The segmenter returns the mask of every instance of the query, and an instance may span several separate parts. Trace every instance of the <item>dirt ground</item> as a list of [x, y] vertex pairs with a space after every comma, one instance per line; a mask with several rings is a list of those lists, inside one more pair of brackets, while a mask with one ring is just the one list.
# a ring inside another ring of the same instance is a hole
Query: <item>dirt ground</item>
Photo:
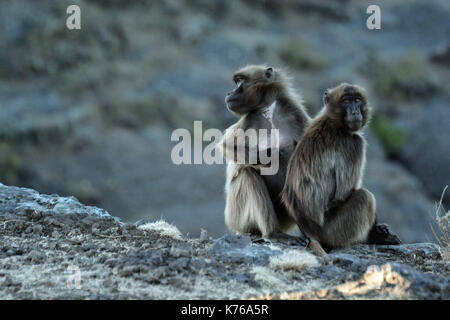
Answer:
[[175, 226], [159, 221], [148, 223], [124, 223], [98, 208], [83, 206], [74, 198], [42, 195], [32, 190], [0, 185], [0, 298], [5, 299], [246, 299], [250, 298], [275, 299], [450, 299], [449, 264], [442, 257], [441, 248], [434, 244], [413, 244], [394, 247], [357, 245], [349, 249], [331, 252], [329, 261], [325, 262], [316, 258], [305, 248], [266, 242], [260, 243], [247, 236], [226, 235], [215, 240], [204, 235], [203, 239], [189, 239], [182, 235]]

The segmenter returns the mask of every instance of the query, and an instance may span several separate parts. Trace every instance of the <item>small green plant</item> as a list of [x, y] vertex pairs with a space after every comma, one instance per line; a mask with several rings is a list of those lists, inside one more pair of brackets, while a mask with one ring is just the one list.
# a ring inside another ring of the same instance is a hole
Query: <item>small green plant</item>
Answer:
[[9, 144], [5, 143], [0, 143], [0, 182], [9, 185], [13, 185], [17, 183], [17, 172], [19, 168], [20, 164], [20, 159], [18, 155], [14, 152]]
[[289, 40], [280, 47], [279, 54], [280, 58], [286, 63], [295, 68], [299, 69], [318, 70], [322, 69], [327, 66], [327, 61], [322, 57], [318, 56], [317, 53], [311, 51], [308, 47], [302, 40], [295, 38]]
[[374, 88], [378, 95], [384, 97], [389, 97], [389, 101], [396, 102], [407, 101], [413, 99], [429, 97], [438, 91], [438, 84], [433, 75], [427, 67], [426, 62], [422, 57], [414, 53], [410, 53], [400, 58], [387, 62], [378, 61], [372, 58], [370, 63], [366, 63], [360, 68], [369, 78], [373, 83]]
[[9, 63], [0, 63], [0, 77], [15, 77], [22, 78], [33, 74], [53, 76], [59, 79], [61, 74], [66, 71], [75, 69], [87, 63], [110, 61], [121, 55], [127, 45], [125, 32], [119, 23], [103, 13], [101, 8], [91, 6], [82, 12], [82, 29], [90, 32], [74, 32], [65, 28], [65, 24], [61, 25], [61, 12], [65, 13], [70, 1], [55, 1], [44, 25], [39, 25], [39, 19], [29, 19], [29, 27], [24, 28], [25, 32], [6, 54], [2, 52], [0, 59]]
[[162, 125], [172, 129], [191, 126], [194, 120], [202, 119], [205, 126], [214, 126], [214, 121], [211, 121], [212, 117], [201, 113], [205, 109], [198, 108], [194, 108], [191, 103], [183, 100], [176, 97], [162, 94], [153, 96], [141, 97], [132, 97], [125, 99], [118, 98], [117, 100], [112, 99], [105, 103], [102, 107], [103, 118], [109, 125], [120, 126], [138, 130], [149, 125]]
[[396, 152], [404, 145], [406, 138], [406, 134], [399, 129], [388, 120], [386, 118], [379, 115], [374, 115], [371, 121], [370, 125], [371, 129], [380, 141], [387, 152], [391, 154]]

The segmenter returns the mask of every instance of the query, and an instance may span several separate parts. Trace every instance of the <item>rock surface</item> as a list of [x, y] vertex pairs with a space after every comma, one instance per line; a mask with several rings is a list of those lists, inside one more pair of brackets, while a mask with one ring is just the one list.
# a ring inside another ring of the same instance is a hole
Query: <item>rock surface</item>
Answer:
[[236, 299], [240, 298], [285, 299], [450, 299], [450, 266], [443, 253], [447, 249], [431, 243], [420, 243], [397, 246], [376, 246], [357, 245], [345, 250], [337, 250], [330, 253], [328, 262], [320, 261], [306, 249], [274, 243], [260, 242], [247, 236], [225, 235], [218, 239], [192, 239], [181, 235], [177, 228], [161, 221], [154, 223], [124, 223], [101, 209], [82, 205], [74, 198], [43, 195], [33, 190], [0, 185], [0, 299]]

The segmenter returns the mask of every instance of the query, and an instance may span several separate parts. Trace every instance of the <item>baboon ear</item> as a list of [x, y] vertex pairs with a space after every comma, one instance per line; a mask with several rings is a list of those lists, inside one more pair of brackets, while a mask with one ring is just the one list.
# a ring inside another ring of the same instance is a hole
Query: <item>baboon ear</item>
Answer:
[[326, 89], [323, 95], [323, 102], [324, 104], [328, 104], [329, 100], [329, 91], [327, 90]]
[[275, 80], [275, 73], [273, 68], [271, 67], [267, 67], [269, 68], [266, 68], [265, 72], [265, 76], [268, 80], [272, 82], [273, 81]]

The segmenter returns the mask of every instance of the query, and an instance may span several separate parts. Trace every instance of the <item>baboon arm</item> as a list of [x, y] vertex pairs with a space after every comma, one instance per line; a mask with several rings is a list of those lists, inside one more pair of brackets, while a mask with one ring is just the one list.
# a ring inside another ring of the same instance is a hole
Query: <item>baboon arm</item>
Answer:
[[341, 202], [347, 199], [354, 189], [357, 188], [358, 182], [358, 175], [352, 167], [348, 166], [344, 166], [335, 171], [334, 182], [335, 188], [334, 193], [330, 199], [331, 201], [336, 202]]
[[304, 172], [300, 173], [301, 169], [294, 172], [298, 174], [298, 178], [289, 179], [295, 183], [288, 183], [286, 184], [282, 194], [283, 201], [293, 215], [301, 218], [306, 222], [319, 228], [324, 224], [324, 212], [326, 211], [327, 195], [319, 190], [320, 185], [315, 184], [311, 179], [304, 176]]
[[225, 135], [221, 143], [221, 149], [224, 157], [236, 163], [238, 162], [238, 152], [240, 150], [242, 150], [246, 156], [244, 159], [239, 159], [239, 160], [243, 160], [247, 162], [249, 151], [248, 143], [247, 138], [243, 145], [238, 145], [238, 141], [236, 133], [236, 128], [230, 128], [226, 130]]
[[[219, 147], [222, 154], [225, 158], [230, 160], [236, 163], [250, 165], [261, 165], [261, 154], [264, 153], [267, 157], [271, 156], [272, 149], [270, 147], [257, 145], [257, 140], [251, 144], [247, 135], [244, 140], [238, 138], [237, 129], [242, 129], [237, 126], [232, 126], [226, 130], [225, 135], [219, 143]], [[238, 157], [238, 152], [242, 152], [241, 157]]]
[[317, 168], [326, 168], [326, 163], [322, 160], [313, 158], [310, 171], [304, 167], [299, 167], [299, 185], [296, 197], [298, 197], [304, 218], [321, 227], [324, 225], [324, 214], [327, 209], [328, 203], [330, 199], [333, 195], [335, 190], [335, 181], [333, 176], [324, 173], [322, 169], [318, 170], [315, 166], [320, 166]]
[[305, 218], [318, 225], [319, 226], [323, 226], [324, 220], [324, 213], [326, 209], [326, 197], [315, 190], [311, 190], [310, 197], [302, 197], [301, 202], [302, 200], [302, 205]]
[[361, 182], [362, 169], [364, 165], [364, 141], [360, 138], [356, 138], [354, 142], [354, 147], [350, 156], [341, 152], [336, 152], [334, 158], [334, 173], [335, 185], [334, 200], [341, 201], [347, 199], [354, 189], [358, 189]]
[[236, 147], [234, 144], [235, 135], [234, 134], [236, 127], [238, 123], [226, 129], [225, 133], [221, 140], [218, 144], [218, 147], [224, 158], [228, 159], [234, 162], [236, 162], [237, 159], [236, 154]]

